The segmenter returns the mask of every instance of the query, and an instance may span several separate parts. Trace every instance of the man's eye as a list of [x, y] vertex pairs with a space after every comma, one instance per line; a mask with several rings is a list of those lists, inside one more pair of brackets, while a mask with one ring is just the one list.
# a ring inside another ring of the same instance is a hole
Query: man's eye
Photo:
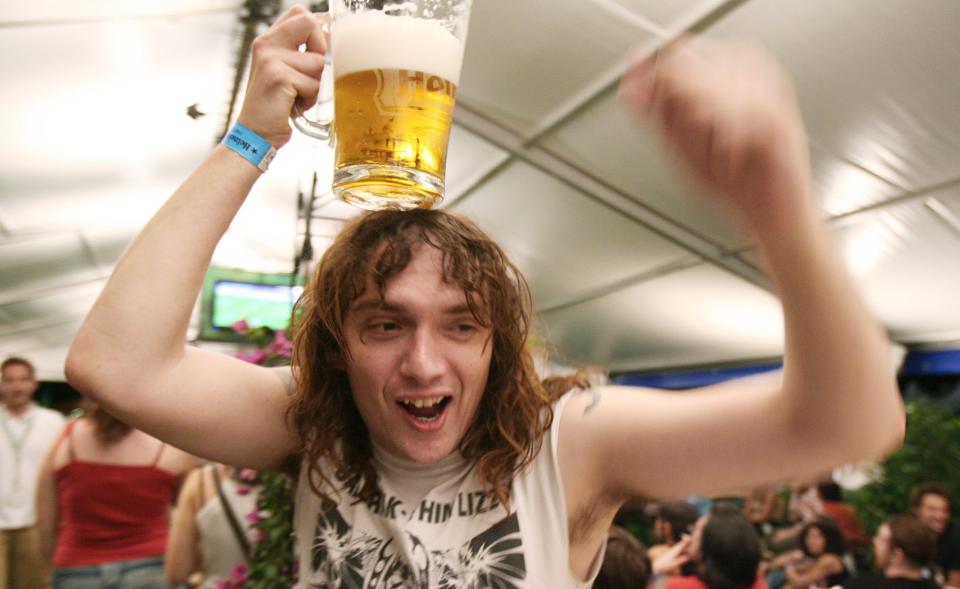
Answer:
[[371, 327], [374, 331], [381, 333], [391, 333], [397, 331], [400, 327], [398, 323], [386, 321], [383, 321], [372, 324]]
[[477, 327], [475, 325], [467, 323], [457, 324], [455, 328], [458, 333], [463, 334], [468, 334], [473, 333], [477, 331]]

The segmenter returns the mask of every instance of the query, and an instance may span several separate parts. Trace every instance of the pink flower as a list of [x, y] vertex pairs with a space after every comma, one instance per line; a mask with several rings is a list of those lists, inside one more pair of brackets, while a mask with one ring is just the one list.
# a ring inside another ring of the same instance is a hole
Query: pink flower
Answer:
[[284, 331], [281, 330], [276, 332], [274, 339], [269, 346], [270, 350], [274, 352], [276, 355], [285, 356], [290, 356], [292, 349], [292, 344], [286, 336]]
[[237, 484], [236, 489], [237, 494], [243, 496], [248, 495], [251, 490], [251, 486], [244, 484]]
[[265, 541], [268, 537], [267, 533], [263, 530], [258, 528], [257, 533], [255, 540], [257, 543]]
[[232, 326], [232, 330], [236, 333], [242, 335], [246, 334], [250, 331], [250, 327], [248, 323], [244, 318], [235, 322]]
[[245, 468], [240, 470], [238, 474], [239, 479], [246, 482], [254, 482], [256, 479], [258, 473], [255, 469]]
[[269, 356], [264, 350], [257, 350], [249, 354], [242, 352], [237, 352], [233, 355], [237, 358], [247, 362], [259, 365], [263, 365], [265, 363]]
[[253, 525], [257, 525], [260, 521], [260, 514], [258, 509], [254, 509], [254, 510], [247, 514], [244, 519], [248, 524]]
[[234, 568], [228, 576], [228, 583], [227, 587], [242, 587], [247, 578], [248, 570], [246, 563], [239, 563], [234, 566]]

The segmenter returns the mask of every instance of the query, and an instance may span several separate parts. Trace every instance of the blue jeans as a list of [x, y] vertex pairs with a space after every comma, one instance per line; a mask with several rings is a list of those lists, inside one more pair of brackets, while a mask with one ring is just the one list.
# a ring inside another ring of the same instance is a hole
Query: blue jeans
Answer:
[[147, 558], [113, 562], [96, 565], [54, 568], [52, 580], [52, 589], [170, 589], [165, 581], [163, 561], [162, 557]]

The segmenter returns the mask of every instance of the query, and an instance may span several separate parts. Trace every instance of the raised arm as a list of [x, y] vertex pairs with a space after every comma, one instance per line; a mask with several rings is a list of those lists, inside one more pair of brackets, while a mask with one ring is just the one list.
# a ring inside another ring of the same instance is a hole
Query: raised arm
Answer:
[[717, 47], [706, 56], [686, 40], [668, 47], [655, 63], [638, 64], [624, 76], [621, 94], [628, 105], [660, 127], [667, 144], [710, 192], [729, 206], [753, 233], [782, 304], [785, 323], [785, 369], [781, 374], [730, 382], [706, 390], [671, 393], [621, 387], [594, 390], [570, 401], [561, 417], [561, 440], [577, 440], [577, 444], [560, 444], [560, 463], [571, 513], [606, 499], [607, 512], [628, 495], [678, 496], [783, 480], [865, 458], [876, 458], [894, 449], [903, 438], [904, 415], [885, 334], [865, 310], [831, 245], [811, 199], [807, 141], [791, 85], [777, 65], [758, 48]]
[[[299, 446], [285, 419], [289, 383], [272, 371], [184, 345], [189, 317], [215, 247], [261, 173], [255, 166], [223, 146], [218, 146], [154, 216], [119, 261], [111, 277], [76, 336], [67, 358], [66, 371], [69, 382], [126, 422], [190, 452], [222, 462], [262, 468], [275, 467]], [[297, 95], [306, 105], [316, 100], [326, 44], [318, 19], [300, 5], [283, 14], [269, 30], [254, 41], [250, 80], [239, 121], [280, 149], [291, 137], [288, 117]], [[296, 50], [303, 43], [308, 51]]]
[[196, 517], [203, 505], [204, 498], [202, 491], [206, 468], [200, 467], [191, 471], [186, 478], [179, 493], [171, 526], [164, 559], [165, 578], [171, 586], [178, 586], [186, 583], [190, 576], [201, 569], [202, 556], [199, 541], [199, 534], [196, 525]]
[[53, 474], [55, 458], [62, 445], [59, 441], [54, 443], [48, 451], [39, 469], [35, 495], [35, 503], [37, 518], [37, 526], [41, 555], [48, 566], [52, 560], [56, 548], [59, 525], [59, 520], [56, 481]]

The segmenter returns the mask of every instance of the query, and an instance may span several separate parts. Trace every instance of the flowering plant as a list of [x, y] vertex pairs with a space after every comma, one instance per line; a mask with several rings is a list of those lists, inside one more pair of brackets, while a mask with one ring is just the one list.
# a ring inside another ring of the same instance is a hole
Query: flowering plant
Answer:
[[[225, 581], [217, 583], [217, 589], [288, 589], [296, 583], [295, 565], [293, 555], [293, 513], [292, 482], [288, 475], [274, 471], [243, 469], [239, 476], [241, 482], [237, 491], [242, 494], [249, 493], [255, 486], [259, 493], [257, 507], [242, 519], [257, 530], [251, 550], [250, 564], [238, 563]], [[262, 366], [280, 366], [289, 365], [292, 346], [286, 331], [272, 329], [264, 326], [251, 328], [244, 319], [233, 324], [233, 331], [247, 337], [257, 348], [251, 352], [236, 352], [235, 357]]]
[[253, 352], [236, 352], [235, 356], [240, 359], [251, 363], [263, 366], [285, 366], [290, 364], [290, 357], [292, 349], [292, 344], [285, 330], [274, 330], [266, 326], [250, 327], [246, 320], [239, 320], [233, 324], [232, 328], [235, 333], [245, 336], [257, 347]]

